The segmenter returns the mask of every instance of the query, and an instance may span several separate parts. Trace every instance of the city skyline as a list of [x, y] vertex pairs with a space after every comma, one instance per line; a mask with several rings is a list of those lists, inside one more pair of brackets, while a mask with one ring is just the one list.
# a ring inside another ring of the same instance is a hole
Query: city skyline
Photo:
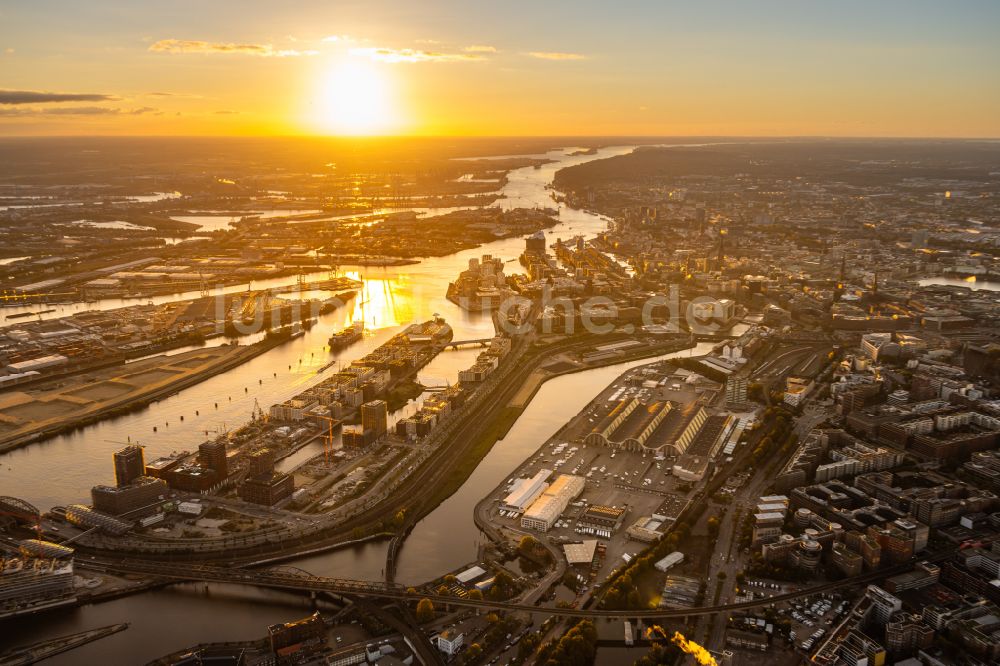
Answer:
[[0, 37], [0, 128], [5, 135], [301, 135], [658, 136], [662, 135], [1000, 137], [1000, 49], [992, 38], [1000, 13], [996, 3], [753, 3], [631, 3], [613, 7], [598, 3], [517, 3], [488, 8], [452, 3], [299, 3], [279, 9], [267, 3], [216, 4], [176, 3], [167, 11], [117, 2], [75, 3], [52, 2], [35, 5], [0, 4], [0, 19], [11, 29]]

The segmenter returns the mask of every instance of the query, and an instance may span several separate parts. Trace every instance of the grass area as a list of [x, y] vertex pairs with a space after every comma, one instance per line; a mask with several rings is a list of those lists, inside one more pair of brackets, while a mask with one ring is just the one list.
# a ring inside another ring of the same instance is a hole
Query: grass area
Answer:
[[468, 478], [497, 441], [510, 429], [523, 410], [509, 406], [504, 408], [499, 417], [491, 421], [469, 449], [461, 454], [457, 463], [450, 471], [442, 483], [424, 501], [427, 510], [431, 510], [457, 491]]
[[396, 385], [388, 394], [386, 398], [388, 411], [391, 413], [403, 407], [411, 400], [415, 399], [421, 395], [424, 389], [422, 385], [413, 380], [406, 380]]

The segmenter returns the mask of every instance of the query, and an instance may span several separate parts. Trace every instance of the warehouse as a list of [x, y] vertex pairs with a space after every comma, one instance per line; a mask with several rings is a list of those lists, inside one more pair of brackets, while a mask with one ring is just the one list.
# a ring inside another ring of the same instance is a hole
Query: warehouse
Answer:
[[589, 568], [593, 562], [598, 542], [597, 540], [587, 540], [580, 543], [570, 543], [563, 546], [564, 552], [567, 562], [571, 566], [581, 566]]
[[613, 507], [598, 505], [591, 505], [581, 514], [577, 522], [578, 527], [585, 529], [590, 528], [603, 530], [613, 533], [618, 531], [622, 524], [626, 512], [625, 508]]
[[542, 469], [533, 477], [529, 479], [522, 478], [516, 480], [512, 486], [511, 491], [501, 504], [501, 510], [522, 513], [549, 487], [547, 481], [552, 472], [547, 469]]
[[521, 527], [544, 532], [548, 531], [564, 511], [570, 502], [581, 494], [584, 488], [585, 481], [583, 477], [563, 474], [559, 476], [531, 505], [521, 518]]

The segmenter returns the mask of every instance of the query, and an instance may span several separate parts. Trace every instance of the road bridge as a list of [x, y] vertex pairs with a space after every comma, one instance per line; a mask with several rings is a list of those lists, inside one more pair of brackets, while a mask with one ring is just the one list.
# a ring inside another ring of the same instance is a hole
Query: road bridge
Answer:
[[470, 339], [458, 341], [453, 341], [448, 343], [443, 347], [447, 350], [457, 350], [466, 347], [479, 347], [488, 348], [493, 338], [483, 338], [481, 339]]
[[[910, 571], [917, 560], [833, 582], [810, 587], [791, 592], [749, 601], [691, 608], [644, 610], [620, 610], [541, 607], [513, 602], [471, 599], [447, 595], [412, 593], [404, 586], [394, 583], [311, 576], [294, 572], [275, 570], [252, 570], [183, 563], [103, 559], [80, 562], [85, 566], [113, 572], [144, 575], [181, 581], [194, 580], [209, 582], [238, 584], [305, 592], [324, 592], [364, 597], [410, 601], [426, 597], [436, 604], [511, 611], [536, 612], [566, 617], [589, 618], [681, 618], [750, 609], [852, 586], [876, 581], [886, 577]], [[920, 561], [941, 561], [951, 556], [955, 550], [946, 550], [921, 559]]]

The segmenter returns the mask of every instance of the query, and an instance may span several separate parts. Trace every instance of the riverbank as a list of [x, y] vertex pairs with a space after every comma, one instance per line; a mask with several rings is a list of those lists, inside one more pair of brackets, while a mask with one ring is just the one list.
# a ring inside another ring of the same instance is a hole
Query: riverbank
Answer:
[[0, 454], [66, 432], [89, 425], [110, 417], [142, 408], [153, 402], [236, 367], [284, 343], [287, 338], [269, 336], [259, 342], [246, 346], [225, 345], [197, 350], [172, 356], [160, 356], [91, 374], [74, 376], [70, 385], [44, 393], [30, 394], [14, 391], [4, 393], [0, 402]]

